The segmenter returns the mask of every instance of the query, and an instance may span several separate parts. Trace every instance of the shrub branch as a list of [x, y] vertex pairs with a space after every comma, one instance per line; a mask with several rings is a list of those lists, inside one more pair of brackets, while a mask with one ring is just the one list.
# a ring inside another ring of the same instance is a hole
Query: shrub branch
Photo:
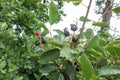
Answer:
[[78, 41], [76, 42], [76, 46], [84, 30], [87, 19], [90, 9], [92, 2], [92, 0], [90, 0], [87, 10], [85, 18], [81, 29], [79, 34], [78, 35]]

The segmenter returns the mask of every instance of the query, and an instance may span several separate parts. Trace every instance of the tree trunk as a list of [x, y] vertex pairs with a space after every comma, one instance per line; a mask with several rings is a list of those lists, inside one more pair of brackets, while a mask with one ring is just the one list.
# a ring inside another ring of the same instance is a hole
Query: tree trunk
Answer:
[[106, 24], [103, 28], [102, 26], [101, 29], [103, 31], [110, 29], [110, 20], [112, 16], [112, 12], [113, 2], [109, 0], [107, 0], [105, 4], [105, 8], [103, 9], [102, 16], [102, 22], [106, 22]]

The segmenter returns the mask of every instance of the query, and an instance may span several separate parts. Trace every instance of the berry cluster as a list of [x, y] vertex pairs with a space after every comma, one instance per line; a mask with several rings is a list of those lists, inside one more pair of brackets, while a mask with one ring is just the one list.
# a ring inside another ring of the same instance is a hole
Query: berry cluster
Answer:
[[[71, 31], [75, 31], [74, 32], [78, 30], [78, 29], [77, 25], [73, 24], [69, 25], [71, 26]], [[70, 34], [70, 33], [68, 29], [66, 27], [64, 30], [64, 34], [66, 37], [71, 35]], [[72, 38], [72, 42], [77, 42], [78, 40], [78, 38], [73, 36]], [[74, 34], [73, 33], [73, 35], [74, 35]]]
[[[39, 43], [45, 44], [46, 43], [46, 39], [45, 39], [41, 36], [39, 35], [42, 34], [38, 31], [35, 32], [36, 36], [40, 36], [38, 41], [37, 39], [35, 42], [36, 47], [37, 46], [41, 44]], [[41, 40], [40, 41], [40, 39], [41, 39]]]
[[75, 65], [76, 71], [80, 72], [78, 71], [80, 71], [80, 66], [76, 63], [78, 62], [74, 62], [74, 67]]

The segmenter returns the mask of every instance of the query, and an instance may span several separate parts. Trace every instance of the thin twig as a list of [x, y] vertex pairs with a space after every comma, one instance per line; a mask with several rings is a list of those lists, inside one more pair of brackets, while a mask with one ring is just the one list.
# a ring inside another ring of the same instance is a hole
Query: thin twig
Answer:
[[55, 60], [54, 62], [60, 72], [62, 73], [65, 80], [70, 80], [68, 74], [65, 74], [67, 73], [63, 70], [65, 69], [60, 68], [60, 66]]
[[87, 19], [90, 9], [92, 2], [92, 0], [90, 0], [87, 10], [85, 18], [81, 29], [79, 34], [78, 35], [78, 41], [76, 42], [76, 46], [83, 32], [85, 25], [85, 24], [87, 20]]
[[51, 39], [52, 39], [52, 31], [51, 33], [52, 29], [50, 24], [50, 30], [49, 31]]
[[88, 8], [85, 4], [81, 3], [84, 7]]
[[[102, 17], [103, 16], [105, 15], [109, 8], [109, 6], [110, 8], [112, 4], [113, 6], [113, 1], [104, 12], [102, 16], [98, 19], [98, 23]], [[84, 23], [82, 27], [82, 31], [81, 29], [82, 32], [80, 32], [79, 36], [83, 35], [82, 34], [84, 29], [84, 25], [86, 21], [84, 21]], [[86, 46], [88, 41], [90, 40], [90, 36], [84, 45], [84, 48]], [[82, 52], [82, 50], [77, 57], [78, 58]], [[89, 11], [88, 9], [86, 15], [87, 15]], [[92, 29], [94, 30], [96, 26]], [[89, 3], [90, 6], [91, 3]], [[87, 7], [90, 8], [89, 6]], [[87, 17], [86, 18], [87, 20]], [[79, 37], [79, 38], [80, 38], [81, 37]]]

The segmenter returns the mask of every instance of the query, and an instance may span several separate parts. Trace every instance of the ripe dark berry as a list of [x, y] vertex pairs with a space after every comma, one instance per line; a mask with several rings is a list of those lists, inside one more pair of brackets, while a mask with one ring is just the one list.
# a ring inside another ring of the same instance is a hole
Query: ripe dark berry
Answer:
[[76, 31], [78, 28], [75, 24], [71, 24], [71, 29], [72, 31]]
[[40, 41], [38, 40], [36, 40], [35, 43], [36, 46], [40, 45]]
[[72, 39], [73, 42], [77, 42], [78, 40], [78, 38], [74, 37]]
[[41, 33], [38, 31], [35, 32], [36, 36], [40, 36]]
[[80, 71], [80, 67], [78, 66], [76, 66], [76, 71], [80, 72], [78, 71]]
[[70, 36], [70, 33], [67, 31], [65, 31], [64, 34], [66, 36]]
[[77, 65], [77, 62], [74, 62], [74, 65]]
[[70, 33], [66, 27], [64, 30], [64, 35], [66, 36], [70, 36]]
[[42, 43], [45, 44], [46, 42], [46, 41], [43, 37], [42, 39]]
[[81, 71], [80, 70], [80, 66], [76, 63], [78, 62], [74, 62], [74, 65], [77, 72]]

